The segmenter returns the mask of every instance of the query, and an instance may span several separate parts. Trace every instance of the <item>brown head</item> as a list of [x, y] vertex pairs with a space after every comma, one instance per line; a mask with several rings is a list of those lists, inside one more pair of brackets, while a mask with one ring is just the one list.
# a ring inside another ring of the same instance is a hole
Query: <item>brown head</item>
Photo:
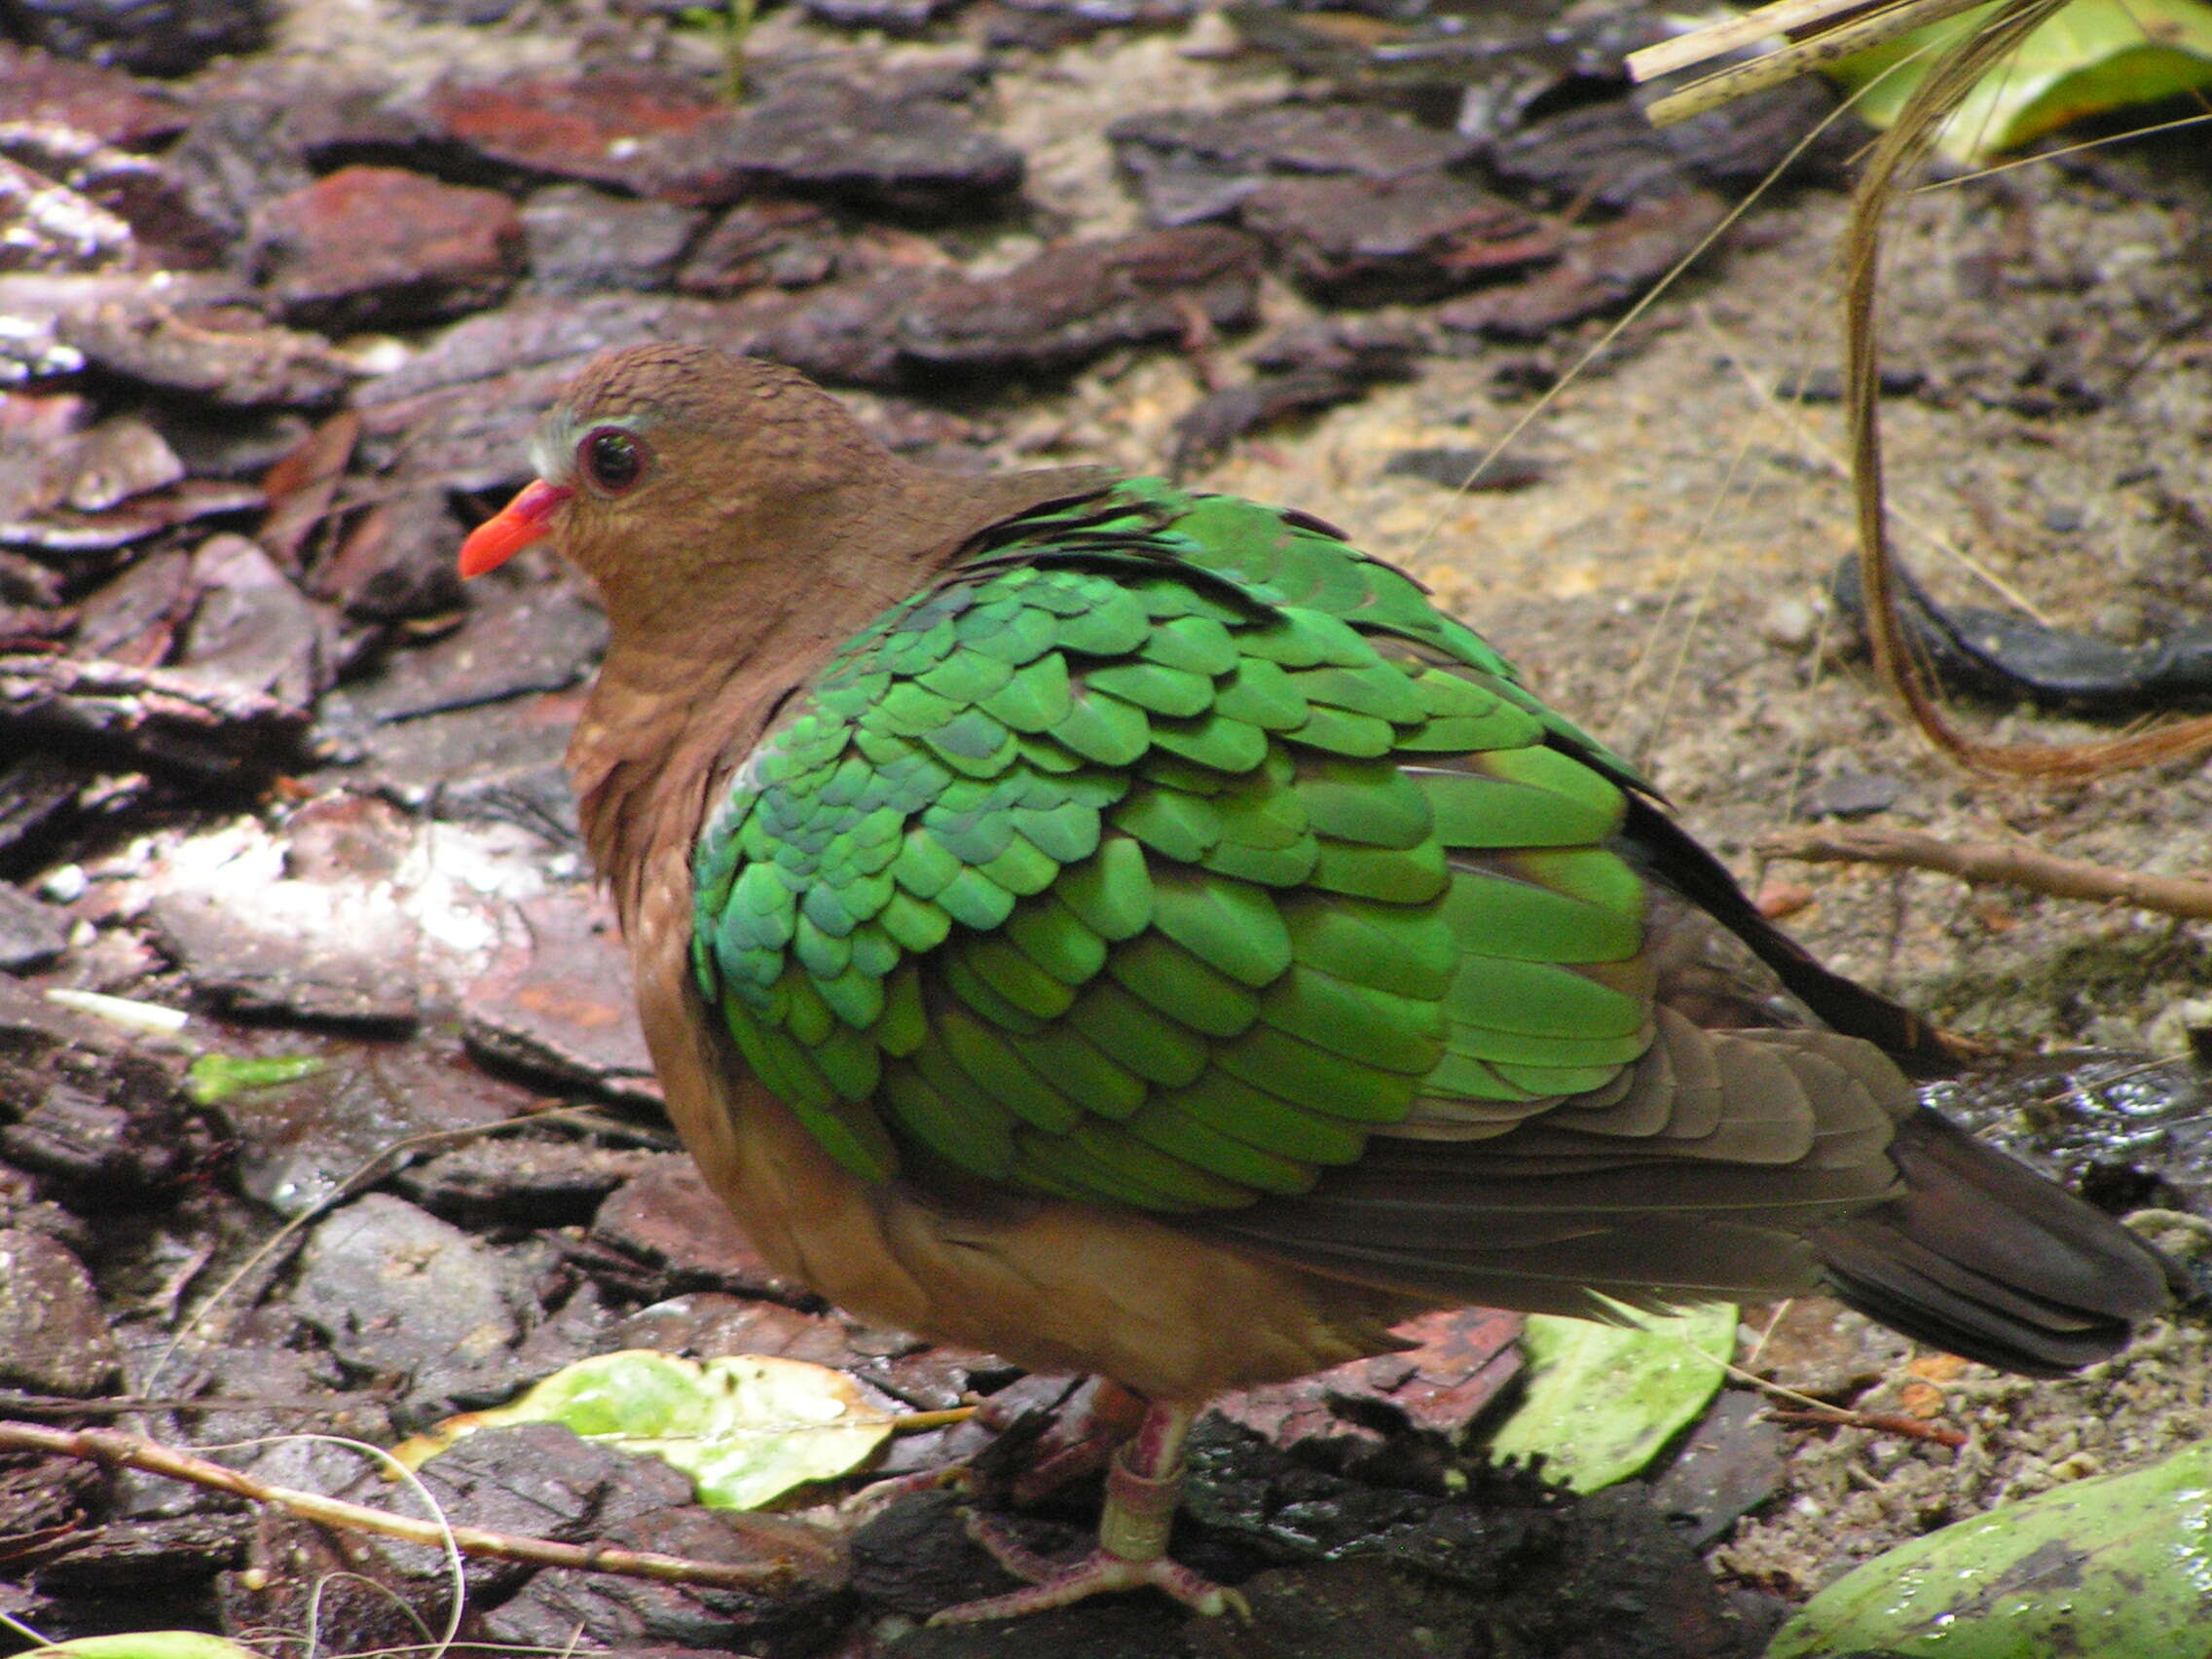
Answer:
[[460, 561], [463, 575], [479, 574], [545, 535], [598, 584], [619, 634], [699, 626], [702, 606], [719, 595], [757, 604], [803, 574], [824, 575], [821, 560], [838, 554], [840, 566], [866, 561], [874, 546], [853, 531], [879, 522], [921, 475], [890, 455], [833, 399], [789, 369], [697, 346], [652, 345], [603, 354], [583, 371], [540, 424], [530, 450], [539, 478], [466, 540]]

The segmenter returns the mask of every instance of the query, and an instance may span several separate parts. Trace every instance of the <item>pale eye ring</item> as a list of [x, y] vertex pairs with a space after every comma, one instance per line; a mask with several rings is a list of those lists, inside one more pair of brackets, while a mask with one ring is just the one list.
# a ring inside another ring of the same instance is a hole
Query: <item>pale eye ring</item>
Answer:
[[645, 477], [648, 457], [645, 444], [632, 433], [619, 427], [604, 426], [587, 433], [578, 443], [576, 454], [580, 472], [595, 490], [607, 496], [619, 496], [636, 487]]

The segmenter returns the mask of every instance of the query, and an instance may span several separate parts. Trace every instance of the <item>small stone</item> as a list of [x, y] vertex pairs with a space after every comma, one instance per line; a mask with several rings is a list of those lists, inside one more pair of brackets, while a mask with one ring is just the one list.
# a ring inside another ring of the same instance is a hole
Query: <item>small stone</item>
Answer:
[[188, 103], [165, 88], [120, 72], [0, 42], [0, 124], [18, 128], [54, 127], [83, 133], [105, 145], [138, 146], [172, 137], [186, 126], [192, 113]]
[[20, 972], [39, 967], [60, 955], [67, 946], [69, 936], [66, 913], [36, 900], [10, 883], [0, 882], [0, 971]]
[[1773, 600], [1761, 611], [1754, 625], [1758, 638], [1779, 648], [1799, 651], [1810, 648], [1819, 632], [1820, 613], [1810, 601], [1801, 596], [1784, 595]]
[[392, 1196], [372, 1193], [331, 1213], [314, 1227], [303, 1251], [295, 1306], [324, 1334], [344, 1360], [376, 1371], [421, 1375], [479, 1361], [511, 1345], [518, 1335], [513, 1287], [501, 1258], [462, 1231]]
[[656, 1265], [680, 1284], [718, 1289], [789, 1303], [811, 1301], [807, 1288], [775, 1272], [745, 1237], [733, 1218], [687, 1157], [670, 1156], [653, 1169], [626, 1183], [603, 1203], [591, 1226], [594, 1240]]
[[1296, 280], [1318, 295], [1348, 304], [1433, 299], [1487, 279], [1499, 270], [1546, 261], [1558, 252], [1559, 237], [1524, 210], [1443, 171], [1376, 180], [1350, 175], [1276, 179], [1243, 201], [1240, 217], [1245, 227], [1266, 240]]
[[401, 168], [350, 166], [270, 204], [256, 221], [257, 267], [287, 319], [333, 331], [424, 323], [482, 309], [503, 297], [523, 268], [524, 225], [512, 202], [498, 192], [446, 184]]
[[130, 258], [132, 240], [129, 224], [77, 192], [12, 160], [0, 156], [0, 272], [68, 273], [119, 270]]
[[62, 57], [85, 60], [148, 75], [178, 76], [190, 74], [220, 55], [258, 52], [268, 43], [272, 12], [267, 0], [11, 0], [9, 24], [25, 39]]
[[685, 259], [675, 282], [681, 292], [718, 298], [734, 295], [761, 286], [799, 288], [827, 279], [838, 266], [842, 239], [832, 217], [817, 204], [767, 198], [743, 203], [728, 210]]
[[119, 1376], [121, 1359], [90, 1274], [74, 1254], [43, 1233], [0, 1228], [0, 1382], [39, 1392], [74, 1397], [92, 1396], [112, 1385]]

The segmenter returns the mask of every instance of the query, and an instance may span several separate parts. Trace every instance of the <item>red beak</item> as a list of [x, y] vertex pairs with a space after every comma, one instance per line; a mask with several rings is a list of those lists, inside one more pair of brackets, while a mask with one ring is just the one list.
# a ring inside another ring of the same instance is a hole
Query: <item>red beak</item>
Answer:
[[459, 571], [464, 578], [480, 575], [498, 567], [524, 547], [550, 534], [552, 514], [572, 495], [572, 490], [534, 480], [493, 518], [477, 528], [464, 541], [459, 555]]

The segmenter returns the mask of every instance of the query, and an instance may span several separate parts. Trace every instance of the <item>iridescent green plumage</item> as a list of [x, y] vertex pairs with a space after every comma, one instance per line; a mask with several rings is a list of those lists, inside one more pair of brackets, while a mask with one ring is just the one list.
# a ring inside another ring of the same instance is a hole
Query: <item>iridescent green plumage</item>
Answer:
[[1649, 1044], [1642, 885], [1604, 844], [1622, 824], [1627, 766], [1535, 700], [1484, 642], [1432, 608], [1416, 585], [1307, 518], [1141, 480], [1004, 525], [936, 585], [886, 614], [842, 649], [747, 761], [698, 845], [694, 968], [748, 1062], [848, 1168], [879, 1180], [917, 1155], [1017, 1188], [1176, 1212], [1225, 1208], [1309, 1188], [1323, 1167], [1356, 1160], [1370, 1131], [1423, 1109], [1518, 1120], [1520, 1104], [1601, 1088]]

